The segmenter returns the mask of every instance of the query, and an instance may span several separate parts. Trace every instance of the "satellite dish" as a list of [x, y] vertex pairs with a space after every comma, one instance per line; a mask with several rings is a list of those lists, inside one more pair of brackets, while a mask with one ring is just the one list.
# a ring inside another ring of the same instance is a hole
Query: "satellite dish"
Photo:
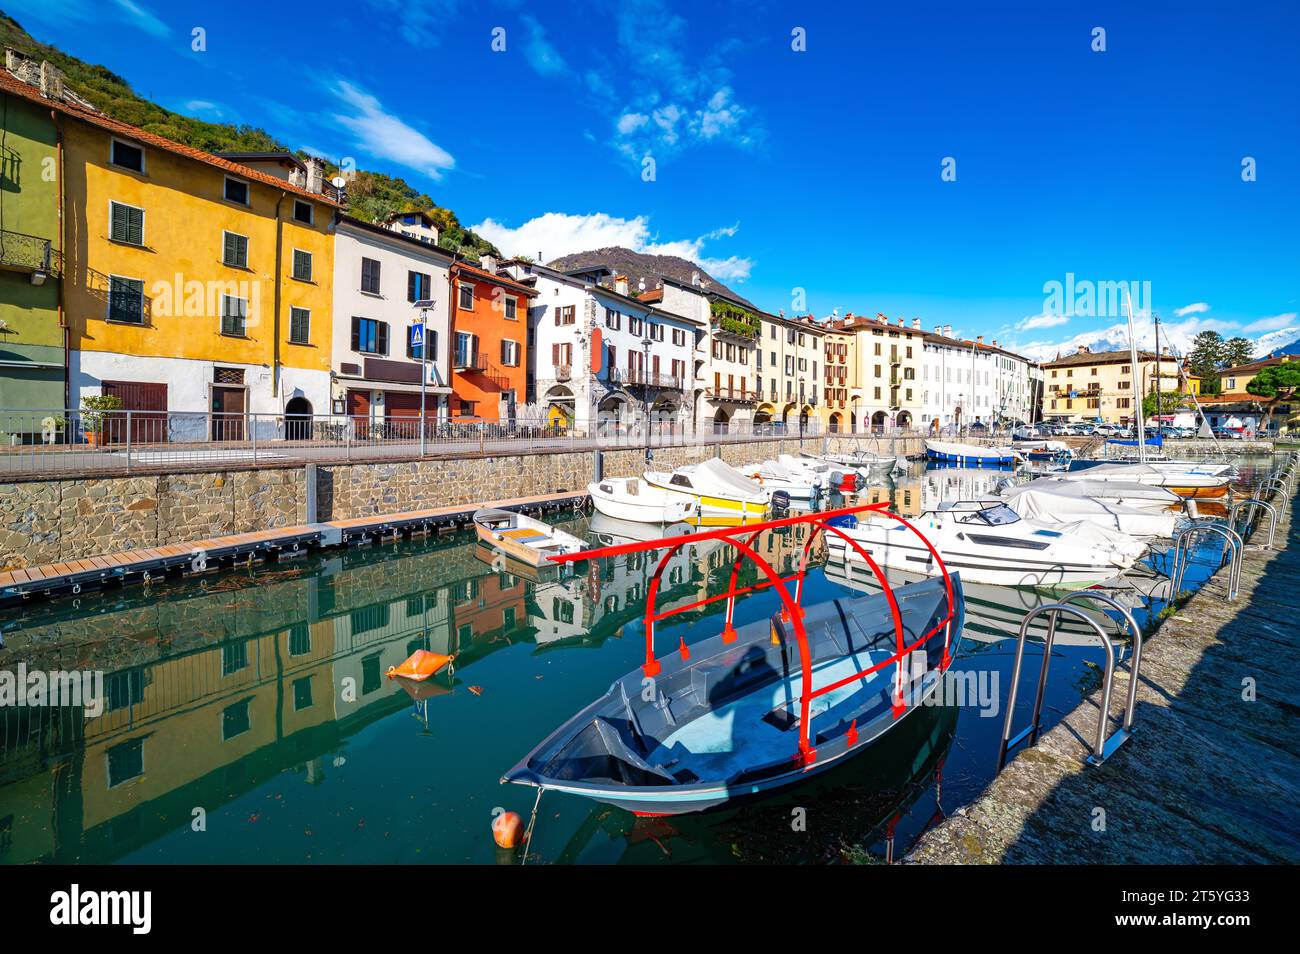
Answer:
[[342, 176], [336, 176], [331, 181], [334, 186], [338, 189], [343, 189], [346, 184], [346, 179]]

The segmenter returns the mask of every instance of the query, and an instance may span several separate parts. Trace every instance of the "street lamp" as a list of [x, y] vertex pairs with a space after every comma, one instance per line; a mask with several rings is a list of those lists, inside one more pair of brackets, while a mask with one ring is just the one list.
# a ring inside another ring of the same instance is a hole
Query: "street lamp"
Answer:
[[643, 401], [645, 425], [645, 461], [648, 466], [651, 461], [652, 457], [650, 446], [650, 428], [649, 379], [648, 372], [650, 352], [653, 342], [648, 335], [641, 341], [643, 356], [643, 361], [641, 369], [643, 380]]

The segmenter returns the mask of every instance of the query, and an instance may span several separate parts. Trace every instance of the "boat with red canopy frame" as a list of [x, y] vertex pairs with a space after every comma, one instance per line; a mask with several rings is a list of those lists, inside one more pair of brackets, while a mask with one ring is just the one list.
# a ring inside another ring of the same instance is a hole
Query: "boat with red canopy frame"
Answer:
[[[932, 696], [958, 650], [964, 619], [964, 601], [958, 573], [948, 573], [938, 552], [913, 525], [883, 502], [646, 541], [636, 541], [550, 558], [556, 562], [610, 558], [638, 552], [663, 551], [648, 585], [645, 611], [646, 651], [644, 664], [613, 683], [607, 693], [562, 724], [500, 780], [539, 788], [581, 795], [647, 816], [699, 811], [794, 784], [863, 752]], [[842, 531], [862, 513], [897, 520], [927, 543], [941, 575], [893, 589], [873, 559]], [[727, 591], [662, 611], [656, 604], [663, 569], [682, 547], [717, 540], [736, 550]], [[881, 582], [881, 592], [802, 606], [811, 549], [822, 533], [838, 536], [855, 549]], [[656, 657], [655, 625], [667, 618], [726, 600], [722, 632]], [[809, 526], [796, 573], [782, 578], [755, 547], [761, 534], [802, 524]], [[770, 619], [734, 626], [736, 598], [768, 587], [776, 593], [782, 608]], [[758, 569], [758, 582], [741, 587], [739, 570], [747, 559]]]

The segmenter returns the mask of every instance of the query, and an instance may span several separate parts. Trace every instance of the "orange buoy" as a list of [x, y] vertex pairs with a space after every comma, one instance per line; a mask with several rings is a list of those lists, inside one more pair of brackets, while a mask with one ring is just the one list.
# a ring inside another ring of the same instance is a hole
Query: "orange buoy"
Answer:
[[524, 830], [521, 815], [511, 811], [506, 811], [497, 815], [493, 820], [492, 827], [493, 836], [496, 843], [500, 848], [511, 849], [516, 848], [521, 842]]
[[416, 650], [410, 657], [398, 666], [389, 668], [386, 674], [388, 678], [402, 677], [416, 681], [422, 681], [437, 673], [453, 661], [454, 656], [440, 654], [422, 650]]

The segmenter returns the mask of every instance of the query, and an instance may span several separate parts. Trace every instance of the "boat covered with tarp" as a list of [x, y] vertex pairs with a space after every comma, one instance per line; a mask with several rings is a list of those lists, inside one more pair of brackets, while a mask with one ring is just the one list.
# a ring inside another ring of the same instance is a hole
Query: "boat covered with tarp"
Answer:
[[963, 465], [984, 466], [1003, 466], [1016, 463], [1023, 459], [1016, 449], [1010, 446], [984, 446], [959, 442], [939, 441], [926, 439], [925, 443], [926, 455], [929, 460]]
[[[503, 776], [502, 781], [581, 795], [647, 816], [698, 811], [796, 784], [865, 751], [933, 697], [956, 652], [962, 632], [964, 606], [960, 578], [949, 573], [893, 589], [881, 574], [882, 592], [809, 606], [801, 605], [810, 551], [819, 535], [840, 536], [836, 519], [870, 510], [912, 526], [879, 503], [652, 541], [636, 541], [584, 553], [592, 560], [645, 551], [662, 552], [659, 566], [646, 588], [646, 663], [616, 680], [608, 691], [559, 727]], [[682, 547], [721, 539], [736, 551], [727, 590], [666, 611], [657, 607], [660, 578], [667, 561]], [[658, 657], [655, 648], [656, 623], [723, 599], [727, 605], [721, 631]], [[796, 572], [782, 578], [759, 553], [759, 534], [800, 523], [811, 525]], [[736, 626], [733, 619], [738, 596], [771, 587], [783, 608], [770, 618]], [[747, 559], [758, 568], [759, 583], [740, 586], [740, 569]]]

